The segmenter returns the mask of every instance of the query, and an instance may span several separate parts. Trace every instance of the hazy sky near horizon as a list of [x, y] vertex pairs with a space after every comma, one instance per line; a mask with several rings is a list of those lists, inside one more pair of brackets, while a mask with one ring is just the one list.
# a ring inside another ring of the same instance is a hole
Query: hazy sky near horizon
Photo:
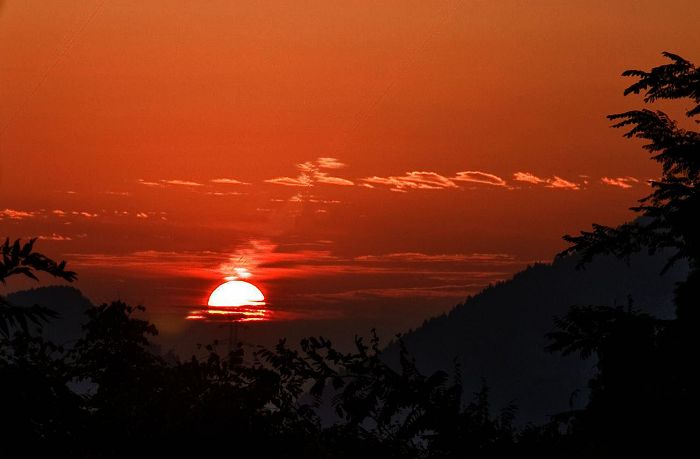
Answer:
[[78, 286], [98, 302], [118, 297], [148, 305], [165, 333], [184, 330], [184, 310], [205, 300], [210, 290], [237, 267], [247, 268], [281, 318], [378, 322], [394, 330], [412, 326], [534, 261], [548, 260], [565, 246], [560, 237], [594, 223], [617, 224], [631, 216], [627, 209], [650, 190], [646, 182], [660, 173], [637, 142], [622, 138], [622, 132], [610, 128], [605, 115], [641, 106], [641, 98], [621, 96], [630, 81], [619, 76], [622, 70], [663, 64], [662, 51], [671, 51], [695, 62], [700, 61], [700, 9], [695, 1], [384, 1], [380, 2], [274, 1], [0, 1], [0, 236], [41, 238], [38, 249], [68, 262], [79, 274]]

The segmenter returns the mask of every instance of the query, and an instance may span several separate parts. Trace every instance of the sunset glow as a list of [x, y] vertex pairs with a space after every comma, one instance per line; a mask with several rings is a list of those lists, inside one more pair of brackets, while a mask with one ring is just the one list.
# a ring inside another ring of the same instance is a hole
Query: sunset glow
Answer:
[[264, 305], [265, 297], [257, 287], [250, 283], [243, 281], [232, 280], [218, 286], [211, 294], [208, 301], [208, 306], [221, 307], [230, 307], [249, 306]]
[[[134, 303], [143, 302], [165, 336], [184, 334], [183, 311], [204, 306], [217, 280], [253, 280], [274, 303], [275, 321], [295, 333], [298, 321], [347, 320], [368, 330], [380, 323], [388, 335], [413, 327], [537, 261], [548, 261], [566, 245], [560, 237], [594, 221], [611, 224], [629, 219], [635, 201], [645, 195], [661, 168], [637, 153], [640, 147], [610, 128], [605, 115], [637, 106], [638, 100], [621, 95], [627, 82], [617, 76], [632, 65], [644, 69], [659, 63], [659, 53], [665, 48], [697, 61], [700, 11], [692, 0], [632, 7], [626, 1], [593, 5], [577, 2], [461, 1], [305, 2], [303, 7], [277, 0], [258, 2], [76, 2], [32, 2], [0, 2], [0, 155], [0, 228], [2, 235], [39, 238], [46, 254], [69, 261], [80, 276], [77, 286], [97, 302], [119, 297]], [[265, 301], [235, 293], [220, 302]]]
[[[214, 289], [211, 293], [207, 302], [207, 307], [189, 312], [185, 319], [190, 320], [218, 321], [231, 322], [241, 322], [270, 320], [270, 311], [265, 308], [266, 303], [263, 293], [255, 286], [248, 282], [237, 280], [229, 280]], [[249, 273], [245, 270], [246, 277], [250, 277]]]
[[697, 394], [694, 373], [700, 289], [700, 0], [460, 0], [252, 1], [118, 0], [0, 0], [0, 377], [6, 449], [30, 457], [65, 451], [75, 458], [210, 455], [226, 447], [264, 457], [400, 457], [408, 459], [523, 456], [543, 458], [678, 457], [695, 448], [694, 424], [687, 418]]

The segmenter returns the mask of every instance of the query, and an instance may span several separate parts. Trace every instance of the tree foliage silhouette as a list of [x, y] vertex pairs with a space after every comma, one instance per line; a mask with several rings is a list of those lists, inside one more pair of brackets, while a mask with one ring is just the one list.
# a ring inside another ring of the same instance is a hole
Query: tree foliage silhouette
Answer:
[[[654, 192], [640, 200], [640, 205], [632, 208], [641, 217], [614, 228], [593, 224], [593, 230], [564, 238], [573, 245], [560, 255], [576, 254], [582, 267], [598, 254], [611, 254], [625, 259], [642, 250], [671, 253], [664, 271], [683, 259], [689, 264], [689, 274], [685, 280], [677, 283], [675, 294], [676, 316], [675, 320], [661, 320], [634, 310], [631, 303], [628, 308], [599, 306], [573, 307], [565, 317], [556, 320], [557, 330], [548, 335], [551, 342], [548, 350], [579, 354], [583, 359], [593, 354], [597, 359], [597, 372], [589, 383], [590, 399], [586, 409], [562, 417], [569, 423], [571, 439], [585, 446], [580, 450], [584, 456], [609, 456], [634, 453], [647, 454], [678, 451], [692, 439], [691, 429], [684, 415], [696, 398], [698, 379], [693, 368], [698, 357], [696, 337], [700, 299], [700, 197], [698, 190], [700, 175], [700, 133], [682, 128], [663, 111], [644, 109], [609, 115], [616, 128], [630, 128], [624, 135], [649, 141], [644, 147], [662, 167], [661, 179], [650, 182]], [[630, 70], [622, 74], [639, 79], [625, 91], [625, 95], [644, 93], [644, 102], [651, 103], [665, 99], [689, 99], [693, 105], [685, 114], [692, 120], [700, 113], [700, 70], [688, 61], [672, 53], [662, 53], [673, 62], [648, 71]]]
[[[629, 138], [635, 137], [649, 141], [644, 148], [650, 152], [654, 160], [662, 165], [661, 179], [650, 182], [654, 192], [640, 200], [640, 205], [632, 208], [641, 218], [614, 228], [595, 224], [592, 231], [585, 231], [577, 236], [568, 235], [564, 237], [571, 245], [563, 254], [577, 253], [581, 258], [581, 263], [585, 264], [598, 254], [613, 254], [623, 258], [644, 249], [651, 251], [667, 249], [672, 251], [667, 267], [680, 260], [688, 260], [691, 271], [686, 281], [678, 286], [676, 302], [679, 316], [685, 314], [697, 314], [697, 301], [700, 285], [700, 196], [698, 192], [700, 177], [700, 133], [682, 128], [669, 115], [659, 110], [640, 109], [607, 116], [615, 122], [614, 128], [630, 128], [624, 135]], [[688, 61], [674, 54], [664, 52], [664, 56], [670, 59], [671, 63], [656, 67], [647, 72], [639, 70], [627, 70], [623, 75], [638, 78], [638, 82], [625, 89], [625, 95], [644, 93], [644, 102], [651, 103], [666, 99], [688, 99], [693, 106], [685, 112], [688, 118], [698, 123], [695, 119], [700, 113], [700, 70]]]
[[[34, 251], [35, 237], [22, 245], [20, 238], [11, 243], [8, 237], [0, 247], [2, 258], [0, 262], [0, 282], [6, 284], [8, 278], [14, 276], [24, 276], [38, 281], [37, 275], [42, 272], [70, 282], [76, 279], [76, 274], [65, 269], [65, 261], [58, 263], [44, 255]], [[56, 317], [56, 312], [47, 307], [36, 305], [29, 307], [21, 307], [11, 304], [4, 296], [0, 294], [0, 336], [8, 337], [12, 329], [18, 327], [23, 331], [27, 332], [32, 324], [37, 327], [50, 318]]]

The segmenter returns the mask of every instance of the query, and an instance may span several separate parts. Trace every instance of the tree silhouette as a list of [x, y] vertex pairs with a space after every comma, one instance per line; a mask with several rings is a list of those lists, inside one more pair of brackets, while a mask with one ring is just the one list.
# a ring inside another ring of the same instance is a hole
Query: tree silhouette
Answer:
[[[0, 247], [2, 258], [0, 262], [0, 281], [5, 285], [8, 278], [16, 275], [25, 276], [38, 281], [38, 273], [43, 272], [55, 277], [71, 282], [76, 279], [76, 274], [65, 269], [65, 261], [58, 263], [44, 255], [33, 250], [36, 239], [35, 237], [22, 245], [20, 238], [11, 243], [8, 237], [5, 241]], [[55, 311], [43, 306], [35, 305], [28, 307], [20, 307], [12, 304], [2, 295], [0, 295], [0, 336], [8, 337], [12, 328], [18, 327], [25, 332], [29, 331], [30, 324], [38, 327], [49, 318], [56, 317]]]
[[[639, 201], [641, 205], [631, 208], [642, 217], [614, 228], [595, 224], [592, 231], [584, 232], [577, 236], [568, 235], [563, 238], [572, 244], [563, 254], [577, 253], [581, 258], [581, 263], [585, 264], [598, 254], [613, 254], [622, 258], [646, 248], [652, 252], [661, 249], [668, 249], [672, 251], [667, 267], [682, 259], [688, 260], [691, 270], [686, 281], [679, 285], [675, 293], [678, 316], [698, 314], [697, 300], [700, 292], [700, 196], [698, 189], [700, 178], [700, 133], [682, 128], [663, 111], [643, 109], [608, 115], [609, 119], [616, 121], [614, 128], [630, 128], [624, 135], [629, 138], [635, 137], [649, 141], [644, 147], [662, 167], [661, 179], [650, 182], [654, 192]], [[644, 102], [651, 103], [666, 99], [688, 99], [694, 106], [685, 112], [688, 118], [698, 123], [694, 118], [700, 115], [700, 70], [688, 61], [674, 54], [664, 52], [664, 56], [670, 59], [672, 63], [656, 67], [647, 72], [639, 70], [628, 70], [622, 75], [636, 77], [639, 81], [625, 89], [625, 95], [644, 93]]]
[[[571, 443], [580, 445], [579, 451], [584, 457], [638, 454], [669, 454], [687, 447], [692, 436], [690, 426], [684, 415], [696, 399], [698, 379], [694, 370], [697, 359], [697, 329], [700, 298], [700, 197], [698, 190], [700, 175], [700, 133], [682, 128], [663, 111], [644, 109], [609, 115], [616, 128], [629, 127], [625, 137], [636, 137], [650, 141], [644, 146], [662, 166], [662, 178], [651, 183], [654, 192], [640, 200], [640, 205], [632, 208], [641, 217], [614, 228], [595, 224], [592, 231], [563, 238], [573, 245], [559, 255], [576, 254], [582, 267], [598, 254], [611, 254], [624, 258], [642, 250], [671, 252], [662, 274], [677, 261], [686, 260], [690, 269], [686, 280], [677, 283], [675, 294], [676, 316], [675, 320], [661, 320], [634, 310], [631, 303], [627, 309], [602, 306], [573, 307], [566, 316], [555, 321], [558, 330], [547, 335], [551, 341], [549, 350], [597, 357], [597, 373], [589, 383], [590, 399], [586, 409], [558, 418], [568, 423]], [[644, 93], [644, 102], [651, 103], [664, 99], [689, 99], [693, 105], [685, 114], [691, 120], [700, 113], [700, 70], [684, 59], [671, 53], [662, 53], [673, 62], [648, 71], [630, 70], [622, 74], [638, 78], [638, 82], [627, 88], [624, 95]]]

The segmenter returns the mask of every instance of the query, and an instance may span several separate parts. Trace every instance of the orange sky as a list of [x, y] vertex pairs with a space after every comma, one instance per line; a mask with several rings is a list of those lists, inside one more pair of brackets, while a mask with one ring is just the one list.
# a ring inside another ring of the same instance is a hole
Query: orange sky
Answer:
[[202, 300], [234, 264], [244, 264], [283, 317], [366, 320], [395, 331], [414, 325], [535, 260], [548, 260], [564, 246], [560, 237], [595, 222], [615, 224], [630, 216], [626, 209], [649, 190], [645, 182], [659, 171], [634, 142], [609, 127], [604, 115], [639, 106], [640, 99], [621, 96], [628, 81], [618, 76], [624, 70], [661, 64], [661, 50], [675, 52], [695, 62], [700, 61], [700, 9], [695, 1], [498, 1], [268, 2], [100, 1], [8, 1], [0, 2], [0, 234], [15, 237], [41, 236], [40, 250], [67, 260], [80, 273], [79, 287], [98, 302], [118, 297], [146, 304], [166, 333], [183, 330], [183, 309]]

